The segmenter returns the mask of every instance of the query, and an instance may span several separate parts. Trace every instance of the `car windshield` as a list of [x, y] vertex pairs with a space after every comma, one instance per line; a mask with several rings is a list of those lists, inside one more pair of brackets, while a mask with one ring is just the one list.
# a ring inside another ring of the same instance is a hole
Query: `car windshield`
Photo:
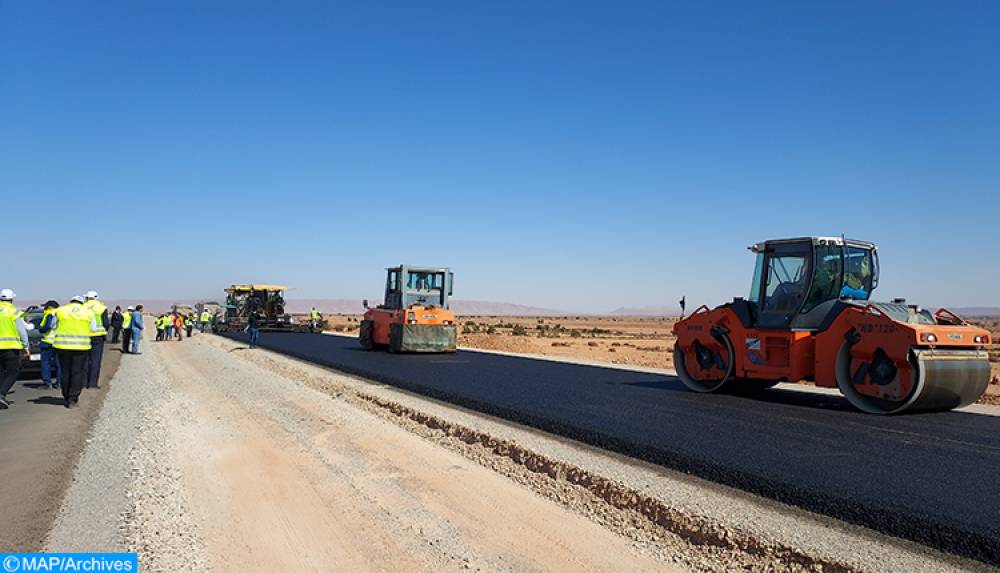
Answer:
[[841, 285], [842, 261], [842, 247], [831, 245], [821, 245], [816, 248], [816, 272], [813, 285], [802, 312], [807, 312], [821, 303], [838, 298]]
[[805, 290], [809, 286], [810, 274], [809, 270], [810, 258], [808, 251], [799, 253], [786, 253], [769, 255], [767, 265], [767, 277], [765, 285], [765, 297], [764, 312], [776, 312], [785, 313], [797, 309], [804, 296]]
[[443, 273], [412, 271], [408, 273], [407, 288], [411, 290], [434, 290], [442, 288], [443, 280]]
[[867, 249], [856, 247], [848, 247], [845, 252], [844, 271], [844, 279], [840, 294], [841, 297], [850, 298], [858, 300], [868, 300], [872, 292], [873, 273], [872, 252]]

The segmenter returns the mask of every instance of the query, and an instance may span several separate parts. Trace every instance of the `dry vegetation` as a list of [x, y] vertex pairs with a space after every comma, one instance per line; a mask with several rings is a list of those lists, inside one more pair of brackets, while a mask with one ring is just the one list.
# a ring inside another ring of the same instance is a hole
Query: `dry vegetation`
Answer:
[[996, 405], [1000, 405], [1000, 344], [996, 344], [1000, 337], [1000, 318], [992, 317], [984, 318], [969, 319], [972, 323], [982, 327], [990, 331], [992, 344], [989, 348], [989, 355], [991, 366], [992, 383], [987, 390], [987, 392], [980, 400], [980, 402]]

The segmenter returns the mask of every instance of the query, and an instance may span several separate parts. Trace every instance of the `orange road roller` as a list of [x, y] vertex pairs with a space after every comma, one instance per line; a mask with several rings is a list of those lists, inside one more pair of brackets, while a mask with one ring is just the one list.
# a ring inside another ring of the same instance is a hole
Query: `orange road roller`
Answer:
[[387, 269], [384, 304], [371, 308], [364, 302], [366, 311], [360, 326], [359, 343], [364, 349], [385, 348], [394, 353], [413, 352], [429, 353], [455, 352], [457, 335], [455, 316], [449, 308], [449, 298], [452, 294], [453, 274], [448, 268], [418, 267], [401, 265]]
[[704, 305], [675, 325], [674, 362], [678, 377], [691, 391], [704, 392], [762, 390], [781, 382], [813, 381], [818, 387], [836, 387], [851, 404], [865, 413], [884, 414], [957, 408], [973, 403], [984, 393], [991, 378], [986, 345], [990, 344], [990, 332], [969, 324], [949, 310], [940, 309], [933, 313], [900, 299], [889, 302], [873, 302], [870, 295], [878, 285], [878, 260], [876, 244], [831, 236], [764, 241], [749, 247], [757, 256], [750, 296], [710, 309]]

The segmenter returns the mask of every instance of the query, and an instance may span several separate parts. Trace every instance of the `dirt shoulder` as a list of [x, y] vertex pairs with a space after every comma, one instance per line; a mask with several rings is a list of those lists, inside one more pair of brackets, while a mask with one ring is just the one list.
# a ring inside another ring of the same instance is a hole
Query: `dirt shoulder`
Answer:
[[104, 356], [99, 390], [84, 390], [78, 409], [65, 409], [59, 390], [47, 390], [38, 378], [23, 376], [15, 386], [14, 403], [8, 410], [0, 411], [0, 473], [0, 523], [0, 550], [24, 552], [39, 551], [56, 517], [66, 489], [72, 480], [74, 467], [87, 442], [90, 430], [100, 410], [122, 358], [120, 351], [108, 343]]

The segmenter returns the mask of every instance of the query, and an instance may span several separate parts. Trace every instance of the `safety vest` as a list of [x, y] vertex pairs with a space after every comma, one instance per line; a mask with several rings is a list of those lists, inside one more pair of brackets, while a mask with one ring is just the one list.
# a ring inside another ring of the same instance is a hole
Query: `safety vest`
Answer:
[[96, 319], [98, 330], [92, 333], [92, 336], [106, 336], [107, 332], [103, 324], [102, 318], [104, 313], [107, 309], [107, 306], [97, 299], [90, 299], [83, 305], [92, 312]]
[[[51, 328], [42, 337], [40, 342], [50, 345], [54, 343], [56, 332], [56, 328]], [[47, 321], [51, 321], [53, 316], [57, 314], [55, 309], [48, 308], [44, 310], [42, 319], [40, 324], [45, 325]]]
[[123, 315], [123, 329], [128, 329], [131, 327], [132, 317], [132, 311], [126, 311]]
[[161, 316], [156, 319], [156, 323], [157, 329], [161, 330], [166, 328], [167, 324], [167, 320], [165, 316]]
[[184, 318], [184, 322], [185, 326], [193, 326], [194, 321], [193, 321], [192, 317], [188, 316]]
[[319, 320], [320, 318], [320, 313], [316, 310], [312, 310], [311, 313], [311, 319], [314, 320]]
[[0, 350], [23, 350], [24, 348], [22, 340], [17, 330], [16, 321], [19, 317], [18, 311], [11, 302], [4, 301], [0, 303]]
[[201, 317], [201, 322], [205, 322], [205, 323], [209, 322], [211, 318], [211, 315], [207, 310], [202, 312]]
[[86, 351], [91, 349], [91, 325], [95, 318], [94, 313], [83, 304], [75, 303], [70, 303], [60, 307], [56, 312], [58, 322], [53, 347], [61, 350]]

